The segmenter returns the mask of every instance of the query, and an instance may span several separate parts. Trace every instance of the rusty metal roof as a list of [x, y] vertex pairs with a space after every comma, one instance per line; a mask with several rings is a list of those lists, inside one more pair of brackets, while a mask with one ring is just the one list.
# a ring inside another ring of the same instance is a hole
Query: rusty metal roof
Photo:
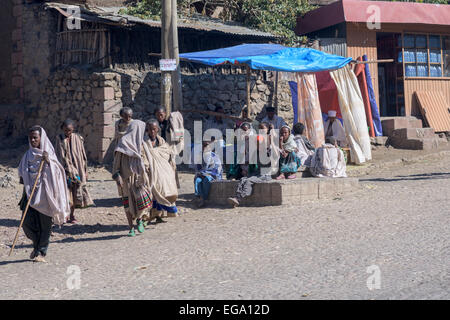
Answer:
[[415, 95], [419, 103], [421, 113], [426, 120], [429, 126], [437, 132], [441, 132], [450, 131], [450, 106], [447, 102], [442, 92], [438, 91], [415, 91]]
[[[265, 38], [274, 39], [279, 38], [272, 34], [248, 28], [233, 22], [223, 22], [219, 19], [207, 18], [200, 15], [195, 15], [188, 18], [179, 17], [178, 22], [178, 27], [182, 29], [191, 29], [205, 31], [213, 31], [227, 34]], [[124, 7], [108, 7], [86, 6], [80, 6], [81, 12], [80, 20], [109, 24], [124, 27], [132, 27], [138, 24], [157, 28], [161, 28], [161, 21], [147, 19], [143, 19], [133, 16], [119, 13], [119, 9], [124, 9]], [[45, 7], [57, 10], [67, 18], [69, 15], [66, 10], [70, 5], [56, 2], [48, 2], [44, 4]]]

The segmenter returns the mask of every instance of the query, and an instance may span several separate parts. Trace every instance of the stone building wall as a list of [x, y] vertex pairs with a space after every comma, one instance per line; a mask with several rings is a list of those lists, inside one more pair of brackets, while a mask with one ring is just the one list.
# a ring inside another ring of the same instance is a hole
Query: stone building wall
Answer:
[[[228, 67], [228, 71], [222, 69], [223, 73], [205, 74], [182, 74], [183, 96], [183, 109], [201, 109], [213, 111], [216, 106], [222, 106], [229, 115], [239, 116], [242, 108], [246, 103], [246, 74], [237, 69], [230, 72]], [[161, 100], [160, 82], [161, 76], [158, 72], [144, 72], [131, 69], [116, 70], [121, 76], [121, 98], [124, 106], [130, 106], [134, 111], [136, 116], [145, 119], [151, 117], [156, 107], [160, 106]], [[264, 72], [253, 72], [251, 78], [251, 104], [252, 116], [260, 120], [265, 116], [264, 107], [273, 106], [274, 81], [265, 79]], [[291, 95], [288, 83], [284, 81], [279, 81], [278, 96], [278, 115], [282, 116], [288, 122], [292, 124], [293, 118]], [[209, 116], [200, 114], [185, 113], [185, 125], [187, 129], [193, 129], [193, 120], [206, 120]]]
[[101, 72], [94, 72], [72, 68], [68, 68], [52, 73], [42, 90], [42, 98], [40, 104], [28, 118], [28, 126], [35, 124], [43, 125], [53, 143], [58, 134], [62, 133], [60, 126], [65, 119], [70, 118], [77, 122], [76, 131], [84, 137], [87, 156], [90, 161], [102, 163], [107, 154], [114, 136], [114, 124], [118, 117], [118, 113], [122, 105], [119, 92], [120, 75], [115, 73]]
[[[119, 119], [119, 110], [124, 106], [130, 106], [134, 112], [134, 118], [145, 121], [152, 117], [156, 107], [160, 105], [160, 73], [142, 72], [130, 70], [111, 70], [107, 72], [98, 72], [91, 70], [71, 67], [54, 72], [44, 83], [45, 85], [41, 90], [41, 100], [37, 107], [28, 110], [27, 125], [41, 124], [46, 130], [53, 141], [57, 134], [61, 133], [60, 125], [67, 117], [77, 121], [77, 130], [85, 139], [86, 150], [89, 160], [100, 163], [111, 161], [111, 144], [114, 134], [114, 122]], [[238, 116], [246, 100], [246, 74], [202, 74], [200, 75], [182, 75], [184, 109], [195, 109], [214, 110], [216, 106], [223, 106], [227, 114]], [[265, 80], [262, 72], [252, 74], [252, 89], [251, 93], [252, 107], [258, 120], [265, 115], [263, 108], [272, 105], [274, 82]], [[292, 124], [292, 106], [289, 88], [287, 82], [280, 81], [278, 97], [279, 113], [288, 122]], [[206, 121], [209, 116], [200, 114], [184, 113], [185, 129], [192, 130], [194, 120]]]

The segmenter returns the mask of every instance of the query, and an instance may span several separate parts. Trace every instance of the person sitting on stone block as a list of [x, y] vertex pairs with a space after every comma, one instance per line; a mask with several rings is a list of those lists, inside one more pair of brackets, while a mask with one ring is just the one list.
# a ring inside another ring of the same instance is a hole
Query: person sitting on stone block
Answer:
[[282, 126], [287, 124], [283, 118], [276, 115], [275, 114], [275, 108], [273, 107], [266, 107], [266, 112], [267, 116], [264, 118], [263, 118], [262, 122], [266, 122], [269, 123], [272, 129], [281, 129]]
[[347, 145], [347, 141], [344, 128], [340, 121], [336, 118], [337, 112], [331, 109], [328, 113], [328, 118], [326, 122], [324, 123], [325, 141], [329, 142], [331, 137], [332, 137], [336, 140], [338, 145], [342, 147], [348, 146]]
[[312, 144], [304, 134], [305, 130], [305, 126], [302, 123], [298, 122], [293, 127], [294, 136], [294, 140], [297, 146], [297, 150], [296, 153], [299, 158], [301, 162], [304, 166], [309, 167], [310, 165], [311, 159], [314, 154], [315, 150], [314, 146]]
[[211, 140], [207, 141], [203, 141], [202, 146], [203, 155], [202, 160], [202, 164], [196, 164], [196, 173], [194, 178], [195, 196], [194, 202], [198, 208], [203, 207], [204, 205], [204, 201], [208, 198], [211, 186], [211, 181], [218, 181], [222, 180], [222, 175], [223, 173], [221, 160], [215, 153], [211, 151]]

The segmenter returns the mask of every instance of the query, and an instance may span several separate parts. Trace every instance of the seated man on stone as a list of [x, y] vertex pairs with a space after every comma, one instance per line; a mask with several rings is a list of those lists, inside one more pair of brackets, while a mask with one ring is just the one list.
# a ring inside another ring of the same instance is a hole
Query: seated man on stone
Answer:
[[316, 149], [315, 155], [311, 158], [310, 170], [311, 174], [316, 177], [346, 177], [346, 162], [344, 154], [342, 150], [337, 146], [337, 140], [333, 137], [329, 138], [330, 143], [326, 143], [321, 147]]
[[211, 186], [211, 181], [218, 181], [222, 180], [222, 175], [223, 173], [221, 160], [215, 153], [211, 151], [211, 141], [203, 141], [202, 146], [203, 157], [202, 158], [202, 164], [196, 164], [196, 173], [194, 179], [195, 194], [196, 198], [194, 199], [195, 205], [199, 208], [204, 206], [204, 201], [208, 199], [209, 193]]
[[238, 180], [242, 178], [247, 176], [256, 174], [257, 164], [252, 164], [249, 162], [250, 158], [250, 137], [257, 133], [252, 129], [250, 122], [243, 122], [240, 127], [240, 130], [236, 130], [236, 146], [234, 154], [234, 162], [229, 165], [229, 169], [227, 171], [227, 179], [229, 180], [234, 179]]
[[286, 123], [283, 118], [276, 115], [275, 114], [275, 108], [273, 107], [266, 107], [266, 114], [267, 114], [265, 118], [263, 118], [262, 122], [266, 122], [270, 124], [272, 129], [281, 129], [282, 126], [286, 125]]
[[[234, 129], [234, 123], [230, 120], [226, 118], [219, 116], [214, 116], [207, 120], [205, 124], [204, 131], [211, 129], [215, 129], [218, 134], [212, 134], [212, 145], [210, 146], [211, 150], [215, 152], [215, 154], [223, 159], [224, 163], [226, 163], [226, 148], [225, 144], [226, 138], [226, 129]], [[219, 106], [215, 108], [215, 112], [222, 114], [225, 114], [223, 107]], [[220, 148], [222, 151], [222, 156], [220, 156]]]
[[[275, 150], [275, 148], [270, 141], [269, 128], [269, 124], [265, 123], [260, 123], [261, 134], [256, 137], [257, 145], [256, 164], [250, 164], [246, 166], [248, 167], [252, 166], [253, 170], [244, 171], [241, 175], [239, 183], [237, 187], [235, 196], [227, 199], [228, 202], [233, 208], [239, 206], [241, 201], [252, 194], [253, 186], [254, 183], [259, 183], [266, 182], [271, 180], [271, 163], [270, 158], [271, 152]], [[265, 160], [269, 160], [267, 163], [260, 158], [265, 154]], [[249, 153], [248, 148], [245, 152]], [[248, 158], [251, 156], [245, 158], [249, 162]]]
[[311, 142], [307, 138], [304, 134], [305, 132], [305, 127], [302, 123], [298, 122], [293, 126], [294, 140], [297, 146], [297, 151], [296, 153], [301, 162], [302, 165], [309, 167], [310, 165], [311, 159], [314, 154], [315, 149]]
[[324, 125], [325, 138], [325, 142], [329, 142], [331, 137], [333, 137], [337, 142], [338, 146], [344, 147], [347, 146], [346, 137], [344, 128], [339, 120], [336, 119], [336, 111], [332, 110], [331, 109], [328, 113], [328, 118]]
[[247, 107], [244, 107], [241, 112], [241, 119], [244, 119], [236, 121], [236, 124], [235, 129], [240, 128], [243, 123], [246, 122], [250, 123], [253, 128], [253, 129], [258, 130], [259, 125], [259, 121], [250, 119]]

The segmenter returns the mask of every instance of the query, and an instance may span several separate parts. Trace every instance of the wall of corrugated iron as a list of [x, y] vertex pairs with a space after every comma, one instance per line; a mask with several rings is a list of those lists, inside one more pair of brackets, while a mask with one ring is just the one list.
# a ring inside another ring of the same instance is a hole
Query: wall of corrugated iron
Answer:
[[[351, 57], [355, 59], [360, 56], [366, 54], [369, 60], [377, 60], [377, 47], [376, 34], [375, 30], [371, 30], [364, 24], [347, 23], [347, 57]], [[378, 108], [379, 108], [379, 97], [378, 74], [378, 65], [375, 63], [370, 63], [369, 68], [371, 74], [375, 95]]]
[[420, 79], [405, 79], [404, 83], [405, 101], [405, 111], [406, 115], [420, 116], [421, 114], [418, 104], [414, 96], [414, 91], [437, 91], [441, 92], [444, 96], [449, 108], [450, 106], [450, 79], [428, 78], [424, 78]]
[[344, 38], [321, 38], [319, 39], [320, 45], [320, 50], [330, 54], [332, 54], [346, 57], [347, 55], [347, 48], [346, 39]]
[[427, 124], [435, 130], [435, 132], [443, 132], [450, 131], [450, 106], [447, 101], [443, 93], [439, 91], [415, 91], [414, 95], [415, 99], [421, 106], [421, 111], [423, 116], [426, 120]]

